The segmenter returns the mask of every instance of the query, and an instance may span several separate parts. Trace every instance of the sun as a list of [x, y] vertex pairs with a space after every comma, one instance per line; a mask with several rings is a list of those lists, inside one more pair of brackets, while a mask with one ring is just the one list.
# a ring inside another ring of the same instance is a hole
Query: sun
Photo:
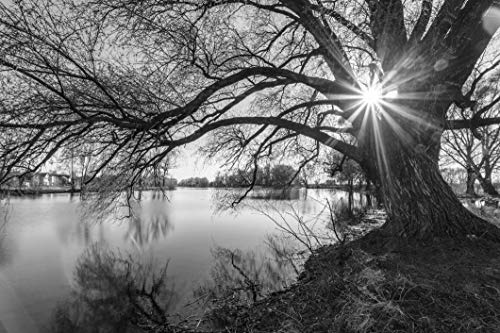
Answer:
[[362, 88], [362, 99], [365, 104], [371, 106], [379, 105], [382, 101], [384, 96], [383, 95], [382, 89], [380, 85], [376, 84], [372, 84]]
[[363, 103], [363, 105], [372, 107], [376, 106], [380, 106], [386, 102], [399, 98], [398, 90], [392, 90], [388, 92], [384, 92], [381, 84], [373, 83], [365, 86], [362, 86], [360, 91], [361, 95], [361, 99]]

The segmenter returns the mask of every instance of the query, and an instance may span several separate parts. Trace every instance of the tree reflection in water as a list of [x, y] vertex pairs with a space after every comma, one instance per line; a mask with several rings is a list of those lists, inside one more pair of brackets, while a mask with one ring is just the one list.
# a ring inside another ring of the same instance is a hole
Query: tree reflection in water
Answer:
[[297, 266], [287, 258], [277, 256], [278, 252], [274, 252], [265, 254], [252, 251], [244, 252], [240, 250], [232, 250], [225, 248], [218, 247], [212, 250], [214, 261], [209, 280], [195, 292], [195, 296], [205, 298], [206, 300], [219, 302], [225, 299], [236, 299], [244, 303], [251, 303], [256, 301], [271, 292], [277, 291], [287, 287], [294, 281], [297, 271]]
[[54, 312], [51, 326], [53, 332], [141, 332], [145, 331], [166, 332], [170, 330], [168, 313], [170, 308], [178, 301], [179, 297], [166, 275], [167, 265], [158, 270], [152, 260], [145, 265], [130, 255], [123, 255], [96, 244], [90, 247], [79, 259], [75, 271], [75, 285], [70, 297], [58, 306]]
[[168, 203], [164, 192], [160, 191], [146, 192], [151, 196], [150, 200], [144, 200], [142, 191], [138, 191], [136, 195], [132, 199], [128, 198], [127, 203], [127, 211], [128, 209], [127, 222], [128, 228], [125, 237], [125, 239], [133, 243], [137, 248], [141, 248], [151, 243], [166, 237], [169, 232], [173, 230], [173, 225], [168, 215]]
[[129, 216], [128, 229], [125, 238], [130, 241], [136, 246], [140, 248], [155, 241], [166, 237], [169, 232], [173, 230], [173, 225], [166, 214], [149, 214], [146, 216], [140, 214]]
[[302, 244], [290, 239], [284, 232], [277, 235], [268, 235], [266, 243], [266, 247], [262, 252], [234, 250], [219, 247], [212, 250], [214, 261], [210, 274], [210, 278], [193, 293], [199, 305], [204, 308], [206, 314], [204, 320], [207, 325], [222, 328], [232, 323], [238, 316], [240, 307], [249, 305], [261, 299], [271, 293], [283, 290], [291, 285], [296, 279], [305, 260], [309, 254]]
[[195, 297], [207, 311], [206, 320], [220, 328], [232, 323], [240, 313], [238, 309], [242, 306], [246, 306], [264, 297], [270, 293], [279, 291], [290, 286], [296, 279], [306, 259], [319, 247], [341, 241], [350, 235], [350, 228], [340, 228], [342, 205], [333, 206], [326, 200], [321, 209], [298, 209], [291, 204], [276, 207], [275, 202], [265, 202], [252, 208], [266, 216], [276, 227], [279, 233], [267, 236], [266, 249], [260, 253], [220, 248], [213, 250], [214, 261], [209, 280], [195, 291]]
[[[208, 314], [204, 318], [183, 320], [169, 313], [181, 298], [166, 281], [166, 266], [158, 272], [152, 263], [142, 264], [130, 256], [123, 256], [94, 244], [77, 262], [75, 286], [72, 296], [54, 312], [54, 332], [133, 332], [148, 331], [165, 332], [174, 331], [182, 326], [182, 331], [197, 331], [193, 327], [206, 328], [214, 324], [219, 327], [232, 320], [231, 316], [238, 314], [238, 307], [248, 305], [264, 297], [268, 294], [289, 287], [295, 280], [306, 258], [319, 246], [335, 242], [338, 235], [335, 228], [338, 212], [332, 210], [333, 206], [324, 204], [320, 209], [306, 206], [295, 209], [292, 204], [260, 201], [261, 205], [252, 207], [273, 222], [280, 234], [267, 237], [266, 248], [259, 252], [252, 251], [246, 252], [218, 247], [212, 250], [214, 261], [209, 279], [194, 292], [196, 306], [191, 308], [194, 313], [201, 309]], [[141, 201], [131, 206], [127, 237], [140, 247], [161, 237], [165, 237], [172, 227], [166, 213], [168, 204], [146, 205]]]
[[[97, 193], [93, 195], [87, 195], [82, 201], [83, 238], [87, 245], [90, 240], [88, 236], [88, 229], [90, 225], [98, 223], [113, 223], [116, 221], [126, 224], [127, 228], [124, 238], [138, 248], [143, 248], [144, 246], [164, 238], [172, 231], [174, 227], [169, 215], [169, 204], [165, 192], [157, 191], [143, 193], [138, 191], [133, 194], [126, 192], [120, 194], [112, 193], [112, 199], [101, 193]], [[146, 200], [150, 196], [150, 200]]]
[[[80, 333], [123, 332], [127, 333], [144, 332], [197, 332], [200, 328], [209, 329], [213, 322], [194, 316], [182, 318], [171, 313], [182, 297], [176, 292], [173, 283], [167, 278], [167, 264], [160, 269], [152, 260], [145, 265], [131, 255], [123, 255], [98, 244], [93, 244], [80, 258], [77, 263], [73, 290], [67, 300], [60, 303], [54, 311], [51, 323], [51, 331], [56, 333], [71, 332]], [[213, 252], [215, 261], [210, 282], [195, 292], [195, 296], [203, 295], [205, 299], [225, 301], [238, 298], [238, 302], [254, 302], [269, 293], [286, 287], [294, 280], [297, 270], [287, 258], [280, 257], [284, 250], [275, 251], [270, 257], [252, 252], [232, 251], [217, 247]], [[279, 241], [270, 236], [269, 243]], [[272, 243], [277, 248], [285, 244]], [[197, 312], [197, 307], [191, 307], [193, 313]]]
[[10, 208], [8, 198], [4, 197], [0, 192], [0, 268], [4, 264], [9, 261], [9, 255], [5, 244], [6, 228], [8, 221], [10, 212]]

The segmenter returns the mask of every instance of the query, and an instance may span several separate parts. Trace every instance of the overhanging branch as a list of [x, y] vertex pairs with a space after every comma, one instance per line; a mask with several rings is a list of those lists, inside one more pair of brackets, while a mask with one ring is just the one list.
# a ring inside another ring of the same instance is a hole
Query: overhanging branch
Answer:
[[445, 130], [471, 129], [476, 129], [474, 128], [500, 124], [500, 117], [492, 117], [490, 118], [486, 118], [474, 120], [474, 121], [466, 119], [467, 120], [459, 119], [455, 119], [446, 121]]
[[294, 122], [289, 120], [276, 117], [236, 117], [228, 119], [220, 120], [206, 125], [202, 127], [186, 137], [176, 140], [162, 140], [160, 144], [167, 146], [181, 146], [197, 140], [209, 132], [222, 127], [243, 124], [266, 125], [271, 125], [291, 130], [305, 136], [315, 140], [348, 156], [357, 162], [361, 161], [361, 155], [356, 147], [336, 139], [325, 133], [315, 128], [310, 127], [306, 125]]

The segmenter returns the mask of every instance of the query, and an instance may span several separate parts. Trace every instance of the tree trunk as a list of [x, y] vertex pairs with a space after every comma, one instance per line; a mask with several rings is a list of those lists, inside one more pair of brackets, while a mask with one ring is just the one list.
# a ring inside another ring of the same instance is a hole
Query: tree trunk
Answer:
[[471, 167], [470, 167], [466, 169], [467, 173], [466, 188], [466, 195], [473, 197], [477, 197], [477, 195], [475, 192], [475, 185], [476, 175], [473, 168]]
[[[417, 136], [408, 129], [408, 131], [395, 131], [384, 125], [383, 119], [379, 118], [374, 126], [375, 132], [371, 133], [375, 139], [370, 138], [361, 142], [365, 158], [362, 165], [372, 180], [376, 180], [381, 185], [384, 204], [387, 214], [387, 220], [381, 230], [391, 236], [412, 239], [427, 239], [447, 237], [459, 238], [464, 237], [484, 237], [500, 241], [500, 229], [475, 215], [465, 208], [442, 177], [438, 168], [439, 140], [440, 136], [433, 132], [420, 131]], [[414, 134], [410, 139], [408, 133]]]
[[367, 208], [372, 208], [373, 206], [371, 192], [371, 182], [370, 180], [366, 180], [365, 194], [366, 198], [366, 204]]
[[350, 178], [348, 180], [348, 213], [350, 218], [352, 218], [354, 216], [353, 209], [354, 189], [353, 180], [354, 179]]
[[76, 191], [75, 184], [74, 164], [74, 157], [73, 150], [71, 150], [70, 171], [70, 193], [74, 193]]
[[479, 176], [478, 179], [485, 193], [492, 196], [499, 196], [499, 194], [498, 192], [493, 185], [491, 179], [491, 177], [488, 178], [486, 177]]
[[481, 174], [479, 169], [477, 175], [480, 183], [485, 193], [492, 196], [498, 196], [499, 194], [493, 185], [491, 179], [493, 169], [491, 165], [491, 153], [489, 147], [490, 143], [489, 142], [490, 138], [486, 135], [484, 135], [481, 141], [482, 147], [482, 151], [484, 163], [483, 167], [484, 169], [484, 178]]

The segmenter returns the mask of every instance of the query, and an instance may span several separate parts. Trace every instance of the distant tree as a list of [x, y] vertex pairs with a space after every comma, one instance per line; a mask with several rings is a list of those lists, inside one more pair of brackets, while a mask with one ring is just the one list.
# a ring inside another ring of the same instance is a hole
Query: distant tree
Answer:
[[274, 186], [281, 187], [298, 183], [298, 172], [291, 165], [280, 164], [272, 167], [268, 165], [256, 169], [252, 168], [248, 170], [242, 169], [237, 169], [230, 171], [226, 174], [218, 173], [212, 184], [214, 187], [235, 187], [262, 186], [266, 187], [269, 186]]
[[257, 177], [258, 177], [260, 181], [259, 180], [260, 185], [267, 187], [272, 185], [271, 165], [268, 162], [264, 167], [259, 169]]
[[340, 182], [345, 182], [354, 185], [356, 181], [359, 185], [367, 179], [361, 167], [354, 161], [348, 158], [347, 156], [339, 154], [330, 154], [323, 163], [324, 167], [324, 171], [332, 178], [336, 178]]
[[[475, 195], [474, 188], [474, 181], [478, 180], [486, 194], [498, 196], [498, 192], [492, 184], [492, 173], [500, 167], [500, 125], [490, 125], [482, 127], [475, 127], [447, 132], [443, 137], [443, 152], [451, 159], [463, 167], [467, 173], [467, 185], [466, 194]], [[500, 99], [497, 95], [500, 91], [500, 57], [497, 60], [483, 64], [484, 70], [475, 74], [468, 85], [469, 89], [467, 94], [473, 96], [477, 102], [467, 107], [461, 107], [455, 106], [452, 111], [456, 116], [472, 122], [479, 117], [486, 115], [491, 118], [500, 117]]]
[[199, 184], [199, 187], [208, 187], [209, 183], [208, 179], [205, 177], [204, 177], [200, 179], [196, 182]]
[[292, 166], [288, 165], [279, 164], [272, 167], [270, 171], [271, 176], [270, 179], [272, 186], [281, 187], [285, 186], [290, 185], [294, 182], [296, 183], [299, 181], [296, 177], [297, 172]]
[[[347, 183], [348, 193], [348, 209], [349, 215], [353, 216], [353, 207], [355, 184], [359, 186], [366, 182], [368, 190], [369, 186], [369, 182], [367, 180], [364, 172], [359, 165], [359, 164], [344, 155], [338, 154], [330, 154], [323, 163], [325, 172], [332, 178], [336, 179], [336, 183]], [[368, 195], [369, 200], [371, 206], [371, 197]]]
[[220, 173], [218, 173], [215, 178], [213, 182], [211, 182], [210, 186], [215, 187], [226, 187], [225, 176]]
[[175, 188], [177, 186], [178, 182], [179, 181], [175, 178], [170, 178], [164, 177], [163, 180], [163, 187], [168, 187]]
[[[467, 130], [460, 130], [449, 134], [444, 137], [443, 152], [446, 155], [441, 159], [445, 160], [448, 159], [462, 166], [466, 174], [466, 194], [470, 196], [477, 196], [474, 185], [477, 179], [477, 171], [473, 166], [479, 158], [478, 155], [479, 151], [478, 143], [471, 131]], [[448, 165], [451, 163], [447, 162], [441, 162], [442, 164], [446, 163]]]
[[465, 183], [466, 176], [464, 170], [460, 168], [443, 167], [441, 170], [442, 175], [446, 182], [452, 185], [458, 184]]
[[208, 187], [209, 185], [209, 180], [205, 177], [199, 178], [201, 177], [191, 177], [193, 178], [189, 178], [181, 180], [178, 184], [179, 186], [186, 187]]

